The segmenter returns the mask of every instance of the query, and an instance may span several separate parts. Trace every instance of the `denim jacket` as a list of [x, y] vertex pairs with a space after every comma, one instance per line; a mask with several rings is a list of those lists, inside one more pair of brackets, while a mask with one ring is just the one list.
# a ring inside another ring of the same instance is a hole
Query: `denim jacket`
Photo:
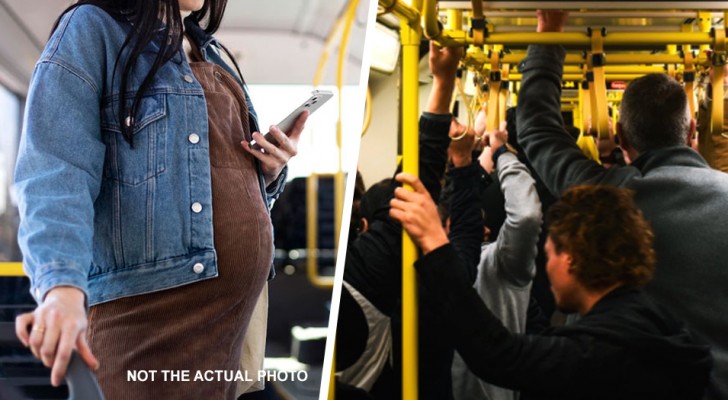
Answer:
[[[136, 112], [133, 149], [123, 138], [118, 118], [120, 67], [112, 80], [116, 58], [131, 26], [116, 20], [96, 6], [83, 5], [66, 14], [46, 46], [36, 66], [30, 86], [15, 176], [20, 213], [19, 242], [24, 255], [24, 267], [31, 280], [31, 292], [40, 303], [50, 288], [63, 285], [76, 287], [86, 292], [88, 304], [92, 305], [124, 297], [172, 288], [217, 276], [216, 255], [213, 240], [212, 203], [208, 134], [208, 116], [203, 90], [195, 78], [182, 51], [160, 68]], [[214, 38], [192, 25], [190, 33], [208, 61], [222, 63]], [[129, 87], [138, 88], [152, 64], [159, 46], [153, 42], [140, 56]], [[267, 189], [258, 164], [261, 193], [269, 208], [282, 190], [286, 171]], [[254, 110], [251, 114], [251, 129], [258, 130]], [[126, 102], [136, 93], [128, 92]]]

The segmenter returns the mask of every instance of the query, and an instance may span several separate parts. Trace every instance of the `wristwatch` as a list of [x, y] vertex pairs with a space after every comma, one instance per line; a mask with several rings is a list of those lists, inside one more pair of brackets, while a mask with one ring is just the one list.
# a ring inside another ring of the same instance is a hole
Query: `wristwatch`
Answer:
[[492, 159], [494, 166], [497, 165], [497, 159], [503, 154], [507, 152], [510, 152], [510, 150], [506, 144], [504, 144], [494, 151], [492, 155]]

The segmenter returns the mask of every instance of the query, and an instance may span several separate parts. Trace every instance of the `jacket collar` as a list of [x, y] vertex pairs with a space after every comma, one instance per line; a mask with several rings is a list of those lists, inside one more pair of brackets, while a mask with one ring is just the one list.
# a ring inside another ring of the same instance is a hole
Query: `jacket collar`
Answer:
[[691, 148], [686, 146], [675, 146], [651, 150], [643, 153], [632, 162], [631, 166], [635, 167], [645, 174], [656, 168], [664, 166], [680, 166], [702, 168], [710, 168], [702, 156]]
[[639, 296], [642, 290], [634, 286], [623, 285], [616, 288], [606, 294], [596, 302], [585, 316], [597, 314], [610, 310], [617, 304], [621, 303], [623, 299], [630, 298], [634, 296]]
[[207, 58], [206, 53], [208, 47], [211, 43], [215, 43], [215, 39], [212, 35], [201, 28], [196, 20], [190, 16], [189, 16], [184, 19], [183, 24], [184, 22], [185, 31], [189, 36], [191, 40], [194, 40], [203, 56], [203, 57]]

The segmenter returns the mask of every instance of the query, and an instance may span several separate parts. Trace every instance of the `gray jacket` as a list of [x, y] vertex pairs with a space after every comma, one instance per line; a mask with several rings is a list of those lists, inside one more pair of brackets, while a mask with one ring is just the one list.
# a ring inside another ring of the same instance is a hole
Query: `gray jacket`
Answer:
[[518, 68], [523, 74], [517, 117], [518, 138], [532, 164], [552, 192], [557, 195], [572, 185], [583, 183], [598, 183], [625, 187], [634, 190], [636, 202], [653, 228], [657, 261], [656, 277], [646, 289], [658, 302], [687, 323], [692, 332], [712, 346], [714, 366], [711, 384], [706, 392], [706, 399], [728, 399], [728, 263], [723, 245], [728, 239], [728, 175], [710, 168], [699, 154], [686, 146], [656, 149], [642, 154], [628, 166], [606, 169], [585, 157], [564, 130], [560, 110], [561, 79], [565, 51], [559, 46], [530, 46], [528, 56]]
[[[512, 153], [504, 153], [498, 158], [497, 171], [500, 184], [505, 200], [506, 219], [495, 241], [483, 245], [475, 285], [477, 292], [494, 315], [513, 333], [524, 333], [532, 280], [536, 272], [535, 260], [542, 219], [541, 204], [535, 188], [535, 183], [527, 168]], [[454, 400], [517, 400], [517, 393], [482, 381], [471, 372], [457, 352], [454, 357], [452, 371]]]

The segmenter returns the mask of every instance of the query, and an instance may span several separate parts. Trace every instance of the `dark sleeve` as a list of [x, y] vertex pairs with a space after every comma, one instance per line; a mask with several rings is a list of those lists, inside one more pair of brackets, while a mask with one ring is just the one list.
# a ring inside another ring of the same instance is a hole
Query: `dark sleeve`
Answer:
[[348, 247], [345, 260], [344, 280], [355, 288], [385, 315], [390, 316], [397, 304], [397, 300], [401, 295], [401, 244], [402, 230], [400, 225], [385, 215], [371, 223], [368, 231], [358, 236]]
[[434, 114], [425, 112], [420, 118], [419, 125], [419, 177], [433, 199], [437, 202], [440, 197], [441, 187], [441, 180], [444, 174], [448, 156], [447, 151], [450, 141], [448, 134], [452, 116], [449, 114]]
[[478, 192], [481, 168], [475, 159], [473, 164], [465, 167], [455, 168], [451, 165], [448, 171], [453, 187], [450, 205], [450, 232], [448, 236], [453, 247], [466, 269], [466, 273], [471, 286], [475, 281], [477, 274], [477, 266], [480, 258], [481, 246], [484, 235], [484, 226], [479, 202]]
[[523, 75], [517, 110], [517, 120], [518, 140], [534, 168], [544, 181], [551, 192], [557, 197], [570, 186], [581, 183], [600, 183], [620, 185], [628, 178], [635, 174], [636, 169], [629, 167], [605, 169], [594, 161], [588, 159], [580, 150], [573, 139], [564, 129], [560, 103], [564, 53], [562, 46], [552, 46], [530, 45], [528, 51], [528, 55], [518, 66]]
[[[596, 346], [592, 338], [586, 337], [577, 338], [561, 336], [519, 335], [509, 332], [490, 311], [468, 281], [463, 269], [455, 265], [459, 262], [452, 245], [445, 245], [420, 258], [415, 265], [429, 298], [424, 300], [449, 328], [449, 338], [472, 372], [485, 381], [507, 388], [535, 393], [552, 394], [567, 394], [593, 383], [595, 379], [611, 379], [603, 375], [610, 357], [607, 346]], [[599, 364], [599, 374], [594, 373], [595, 364]], [[618, 373], [618, 368], [614, 368], [614, 374]]]

